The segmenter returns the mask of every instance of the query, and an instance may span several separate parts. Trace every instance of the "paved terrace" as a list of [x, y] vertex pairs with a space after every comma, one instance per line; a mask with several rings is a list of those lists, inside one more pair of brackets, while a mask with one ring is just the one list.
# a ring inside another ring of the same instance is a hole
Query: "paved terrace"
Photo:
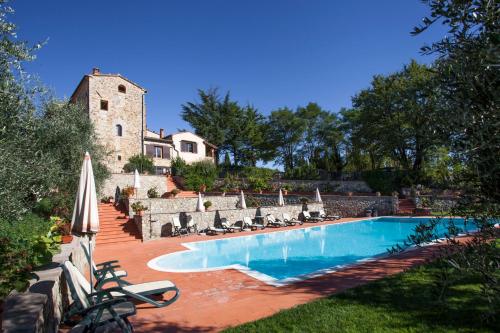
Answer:
[[[96, 262], [118, 259], [122, 268], [128, 271], [128, 281], [136, 283], [165, 279], [173, 281], [181, 291], [179, 299], [173, 304], [165, 308], [155, 308], [148, 304], [138, 303], [138, 314], [131, 319], [136, 332], [216, 332], [228, 327], [263, 318], [282, 310], [362, 284], [402, 271], [412, 266], [423, 263], [434, 252], [431, 247], [417, 249], [399, 255], [364, 263], [336, 272], [282, 287], [273, 287], [233, 269], [207, 272], [185, 273], [170, 273], [153, 270], [146, 265], [148, 261], [160, 255], [186, 249], [180, 244], [187, 242], [240, 236], [255, 233], [279, 231], [286, 228], [266, 228], [262, 231], [245, 232], [215, 236], [192, 235], [184, 237], [168, 238], [142, 243], [131, 243], [98, 244], [95, 254]], [[335, 222], [324, 222], [319, 224], [327, 224], [359, 220], [351, 218], [345, 218]], [[286, 229], [301, 228], [305, 226], [287, 227]]]

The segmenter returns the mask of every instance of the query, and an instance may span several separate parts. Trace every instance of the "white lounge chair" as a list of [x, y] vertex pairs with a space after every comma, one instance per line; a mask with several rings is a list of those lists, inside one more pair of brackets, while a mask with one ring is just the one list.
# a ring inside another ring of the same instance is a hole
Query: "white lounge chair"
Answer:
[[243, 219], [244, 227], [247, 227], [251, 229], [252, 230], [263, 229], [266, 227], [263, 225], [258, 223], [254, 223], [250, 217], [246, 216]]
[[341, 216], [337, 215], [327, 215], [324, 209], [320, 209], [319, 212], [319, 216], [325, 220], [336, 220], [341, 219]]
[[283, 227], [288, 225], [284, 222], [280, 220], [275, 218], [272, 214], [267, 214], [266, 216], [269, 224], [272, 226], [277, 227]]
[[216, 235], [222, 233], [220, 234], [224, 234], [228, 231], [224, 228], [221, 228], [213, 226], [209, 226], [205, 229], [205, 233], [208, 235]]
[[188, 230], [187, 228], [182, 226], [180, 220], [178, 216], [173, 216], [172, 219], [172, 223], [173, 227], [172, 232], [172, 236], [179, 236], [186, 235], [188, 234]]
[[224, 229], [227, 229], [228, 232], [243, 231], [243, 226], [237, 226], [236, 223], [232, 223], [228, 222], [226, 218], [221, 218], [221, 224]]
[[188, 216], [188, 220], [186, 228], [190, 233], [197, 233], [198, 231], [198, 227], [196, 223], [194, 221], [192, 217], [193, 216]]
[[291, 225], [292, 226], [297, 224], [302, 225], [303, 223], [303, 222], [294, 218], [291, 218], [289, 214], [287, 213], [283, 213], [282, 215], [283, 219], [283, 223], [284, 221], [287, 225]]
[[309, 212], [310, 211], [302, 211], [302, 214], [304, 218], [305, 223], [306, 222], [311, 222], [315, 223], [320, 222], [323, 220], [321, 217], [312, 217]]

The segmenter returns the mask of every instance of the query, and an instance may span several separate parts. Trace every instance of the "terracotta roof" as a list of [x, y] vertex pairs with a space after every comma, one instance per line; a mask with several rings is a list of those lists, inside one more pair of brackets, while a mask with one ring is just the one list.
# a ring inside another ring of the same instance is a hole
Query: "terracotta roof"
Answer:
[[171, 144], [173, 143], [172, 140], [167, 139], [163, 138], [163, 139], [158, 138], [150, 137], [145, 136], [144, 139], [145, 141], [158, 142], [163, 143], [167, 143]]

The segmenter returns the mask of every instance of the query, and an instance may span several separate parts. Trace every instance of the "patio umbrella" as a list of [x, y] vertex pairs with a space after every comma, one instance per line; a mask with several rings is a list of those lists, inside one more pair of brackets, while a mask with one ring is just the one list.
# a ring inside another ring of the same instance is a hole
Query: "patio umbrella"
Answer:
[[135, 169], [134, 176], [134, 189], [137, 199], [138, 190], [141, 186], [139, 173], [137, 169]]
[[283, 196], [282, 191], [280, 188], [279, 193], [278, 202], [278, 206], [283, 206], [285, 205]]
[[246, 209], [247, 207], [243, 191], [241, 191], [240, 196], [240, 208], [242, 209]]
[[205, 210], [205, 208], [203, 204], [203, 200], [202, 197], [201, 192], [198, 192], [198, 199], [197, 204], [196, 211], [200, 212], [204, 212]]
[[322, 203], [322, 201], [320, 193], [318, 188], [316, 188], [315, 199], [316, 202], [321, 203]]
[[97, 198], [96, 190], [90, 155], [86, 152], [82, 166], [79, 184], [75, 202], [71, 225], [71, 232], [77, 235], [87, 235], [89, 238], [89, 258], [90, 280], [90, 284], [93, 288], [92, 247], [92, 236], [99, 231], [99, 222]]

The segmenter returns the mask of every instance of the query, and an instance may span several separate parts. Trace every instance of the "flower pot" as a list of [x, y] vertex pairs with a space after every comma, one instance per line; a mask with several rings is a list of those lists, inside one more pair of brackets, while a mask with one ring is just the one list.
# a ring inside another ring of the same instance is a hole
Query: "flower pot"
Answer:
[[144, 211], [137, 211], [136, 210], [135, 215], [139, 216], [143, 216], [144, 215]]
[[380, 192], [376, 192], [376, 196], [379, 197], [381, 196], [381, 193]]
[[115, 199], [114, 198], [110, 198], [109, 201], [109, 203], [113, 204], [115, 201]]
[[288, 191], [287, 190], [283, 190], [283, 195], [288, 195]]
[[62, 243], [63, 244], [67, 244], [71, 243], [73, 239], [73, 235], [63, 235], [61, 239]]
[[222, 192], [221, 196], [224, 197], [226, 196], [226, 192]]

